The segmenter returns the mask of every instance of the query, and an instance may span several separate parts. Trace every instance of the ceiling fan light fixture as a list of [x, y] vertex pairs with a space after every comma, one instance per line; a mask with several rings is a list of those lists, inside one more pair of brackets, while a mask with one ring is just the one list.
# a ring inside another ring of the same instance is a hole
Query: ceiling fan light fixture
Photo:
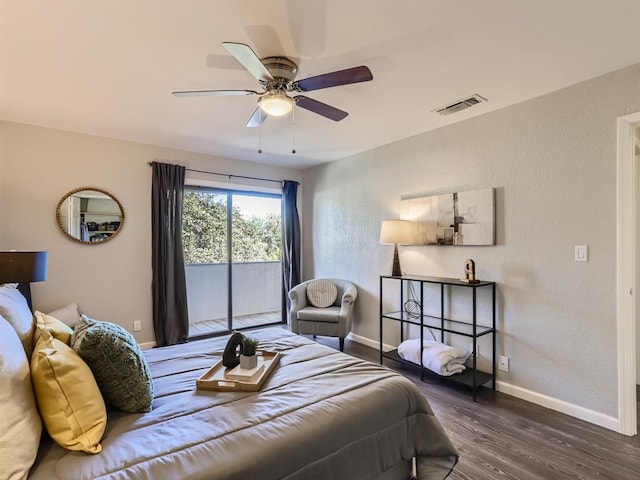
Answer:
[[265, 95], [259, 99], [259, 106], [265, 113], [271, 116], [276, 116], [276, 117], [285, 115], [292, 111], [294, 103], [293, 99], [287, 96], [285, 92], [281, 91], [274, 91]]

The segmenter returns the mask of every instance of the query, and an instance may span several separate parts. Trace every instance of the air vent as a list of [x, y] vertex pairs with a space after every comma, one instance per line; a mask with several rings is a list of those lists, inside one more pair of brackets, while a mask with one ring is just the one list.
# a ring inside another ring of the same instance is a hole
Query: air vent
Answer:
[[447, 115], [461, 111], [473, 106], [479, 103], [487, 100], [487, 99], [477, 94], [471, 96], [462, 100], [458, 101], [437, 109], [433, 111], [442, 115]]

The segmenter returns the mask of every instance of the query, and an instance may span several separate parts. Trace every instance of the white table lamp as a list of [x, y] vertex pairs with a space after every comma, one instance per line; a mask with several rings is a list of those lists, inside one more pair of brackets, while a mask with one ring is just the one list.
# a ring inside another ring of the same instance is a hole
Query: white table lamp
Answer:
[[384, 220], [381, 225], [380, 238], [380, 244], [394, 244], [394, 258], [393, 263], [392, 276], [402, 276], [402, 272], [398, 252], [398, 244], [410, 245], [413, 243], [412, 228], [412, 222], [405, 220]]

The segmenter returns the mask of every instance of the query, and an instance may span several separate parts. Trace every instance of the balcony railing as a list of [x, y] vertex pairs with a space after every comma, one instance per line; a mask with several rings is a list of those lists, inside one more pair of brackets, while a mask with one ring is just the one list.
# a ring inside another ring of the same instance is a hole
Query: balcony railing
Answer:
[[[281, 318], [281, 288], [282, 283], [281, 262], [274, 261], [270, 262], [250, 262], [236, 263], [232, 264], [233, 313], [232, 328], [244, 328], [278, 322]], [[190, 336], [195, 336], [227, 331], [228, 305], [228, 264], [186, 264], [186, 276], [190, 332]]]

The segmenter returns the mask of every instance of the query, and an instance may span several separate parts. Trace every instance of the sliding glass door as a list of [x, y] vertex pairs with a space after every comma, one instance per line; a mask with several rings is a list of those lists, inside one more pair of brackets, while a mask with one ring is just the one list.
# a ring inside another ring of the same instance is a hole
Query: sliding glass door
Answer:
[[190, 323], [190, 337], [204, 336], [281, 322], [282, 273], [281, 268], [281, 195], [189, 187], [185, 189], [183, 237]]

